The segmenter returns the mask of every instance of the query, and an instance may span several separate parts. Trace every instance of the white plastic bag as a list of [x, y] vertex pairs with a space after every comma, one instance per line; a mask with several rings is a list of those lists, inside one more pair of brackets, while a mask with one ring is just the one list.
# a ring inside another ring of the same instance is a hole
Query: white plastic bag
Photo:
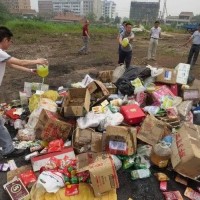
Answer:
[[77, 119], [78, 126], [82, 129], [85, 129], [91, 127], [97, 127], [104, 118], [105, 120], [106, 115], [105, 117], [105, 114], [96, 114], [92, 112], [88, 112], [90, 113], [87, 113], [85, 117], [81, 117]]
[[64, 187], [64, 178], [62, 174], [58, 172], [44, 171], [39, 175], [37, 183], [38, 185], [42, 185], [46, 190], [49, 193], [56, 193], [60, 188]]
[[119, 78], [123, 75], [126, 69], [125, 65], [121, 65], [117, 67], [116, 67], [114, 71], [113, 70], [112, 81], [114, 83], [116, 83]]
[[118, 170], [122, 167], [122, 163], [120, 159], [116, 156], [115, 155], [111, 155], [111, 157], [114, 163], [116, 170]]

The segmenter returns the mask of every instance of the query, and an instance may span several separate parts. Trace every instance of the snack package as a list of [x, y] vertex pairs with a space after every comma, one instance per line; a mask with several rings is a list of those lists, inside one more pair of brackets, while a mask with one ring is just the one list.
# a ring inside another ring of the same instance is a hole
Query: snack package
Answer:
[[160, 182], [164, 181], [168, 181], [169, 179], [167, 175], [163, 173], [159, 173], [161, 172], [153, 174], [157, 177], [158, 181], [162, 181]]
[[171, 191], [167, 192], [163, 192], [163, 196], [164, 195], [166, 200], [184, 200], [180, 192], [178, 191]]
[[56, 139], [58, 140], [54, 140], [50, 142], [49, 141], [48, 148], [48, 153], [59, 151], [61, 151], [63, 148], [64, 147], [64, 143], [62, 139]]
[[193, 188], [187, 187], [184, 193], [185, 196], [192, 200], [200, 200], [200, 193], [197, 192], [192, 189]]
[[33, 185], [37, 180], [37, 179], [33, 171], [34, 170], [29, 170], [27, 171], [26, 171], [20, 174], [19, 177], [21, 179], [25, 186], [29, 188], [33, 186]]
[[166, 191], [167, 189], [167, 181], [161, 181], [160, 184], [160, 190], [162, 191]]
[[186, 182], [188, 182], [187, 179], [184, 178], [179, 175], [178, 175], [175, 177], [175, 181], [184, 185], [187, 186], [188, 183]]
[[151, 173], [149, 169], [138, 169], [140, 170], [135, 170], [131, 171], [131, 179], [134, 180], [139, 179], [146, 178], [150, 177]]

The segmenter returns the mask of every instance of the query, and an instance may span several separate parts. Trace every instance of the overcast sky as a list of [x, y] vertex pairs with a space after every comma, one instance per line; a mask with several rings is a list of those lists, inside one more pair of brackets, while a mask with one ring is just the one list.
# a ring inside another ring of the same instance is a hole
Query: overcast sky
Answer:
[[[193, 12], [195, 15], [200, 14], [200, 0], [167, 0], [167, 11], [169, 15], [180, 15], [178, 14], [182, 11]], [[112, 1], [116, 2], [117, 6], [116, 12], [118, 13], [118, 16], [123, 17], [129, 17], [130, 8], [130, 4], [131, 0], [114, 0]], [[32, 5], [34, 9], [37, 9], [38, 0], [31, 0]], [[161, 11], [163, 8], [164, 0], [161, 0]], [[150, 1], [148, 2], [155, 1], [159, 1], [157, 0], [142, 0], [143, 1]], [[142, 1], [140, 0], [138, 0], [138, 1]]]

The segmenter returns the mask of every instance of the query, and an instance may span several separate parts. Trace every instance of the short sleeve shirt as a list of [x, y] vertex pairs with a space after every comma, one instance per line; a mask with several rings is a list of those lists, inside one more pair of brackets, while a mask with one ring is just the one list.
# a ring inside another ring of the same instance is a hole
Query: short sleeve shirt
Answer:
[[10, 57], [11, 59], [11, 56], [1, 49], [0, 50], [0, 84], [1, 86], [2, 82], [5, 72], [6, 62]]
[[[122, 39], [123, 40], [125, 38], [134, 36], [134, 33], [133, 32], [129, 33], [128, 34], [125, 30], [124, 32], [120, 34], [120, 36]], [[121, 46], [121, 50], [122, 50], [126, 52], [132, 51], [132, 45], [129, 41], [129, 44], [125, 47]]]
[[83, 31], [82, 35], [85, 36], [87, 36], [85, 32], [89, 33], [88, 32], [88, 25], [84, 25], [83, 27]]
[[161, 29], [159, 26], [158, 28], [152, 27], [150, 31], [150, 34], [152, 38], [159, 39], [161, 31]]
[[200, 32], [199, 31], [195, 31], [192, 36], [191, 36], [193, 40], [192, 41], [193, 44], [200, 45]]

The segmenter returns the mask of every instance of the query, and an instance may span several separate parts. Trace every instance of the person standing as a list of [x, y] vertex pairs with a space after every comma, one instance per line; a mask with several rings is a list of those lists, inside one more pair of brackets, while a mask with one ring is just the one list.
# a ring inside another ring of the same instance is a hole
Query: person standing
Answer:
[[[119, 57], [118, 64], [124, 64], [124, 61], [127, 69], [130, 66], [132, 57], [132, 44], [131, 44], [134, 38], [134, 33], [132, 31], [132, 24], [128, 22], [127, 22], [125, 27], [125, 31], [120, 34], [119, 40], [120, 48], [119, 53]], [[123, 44], [123, 41], [125, 38], [128, 39], [128, 43], [125, 47]]]
[[82, 34], [83, 44], [84, 44], [82, 48], [80, 49], [78, 53], [81, 54], [88, 54], [88, 47], [89, 39], [90, 39], [88, 27], [89, 27], [89, 20], [85, 20], [85, 21], [82, 28]]
[[[119, 33], [117, 39], [118, 41], [121, 33], [122, 34], [125, 30], [126, 24], [128, 22], [124, 21], [123, 21], [119, 28]], [[119, 54], [120, 52], [121, 45], [119, 43], [118, 52]]]
[[155, 61], [156, 59], [156, 52], [158, 44], [159, 37], [160, 39], [161, 37], [161, 28], [158, 26], [160, 26], [160, 22], [159, 21], [155, 21], [154, 25], [155, 26], [151, 28], [150, 33], [150, 40], [149, 44], [148, 53], [147, 59], [150, 60], [151, 60], [151, 59]]
[[[0, 26], [0, 87], [5, 73], [5, 70], [6, 66], [14, 68], [14, 69], [32, 73], [36, 72], [36, 69], [34, 69], [26, 68], [30, 65], [35, 65], [39, 64], [44, 65], [48, 64], [48, 61], [46, 59], [42, 58], [34, 60], [24, 60], [18, 59], [9, 55], [6, 51], [10, 46], [12, 43], [12, 39], [13, 35], [11, 31], [6, 27], [2, 26]], [[1, 115], [0, 118], [0, 147], [2, 147], [2, 153], [4, 157], [15, 157], [24, 154], [24, 150], [20, 149], [22, 150], [15, 149], [12, 143], [12, 139], [7, 129], [4, 125], [4, 120]]]
[[192, 41], [192, 45], [190, 49], [190, 51], [188, 57], [187, 64], [191, 64], [191, 66], [194, 66], [195, 65], [198, 58], [199, 53], [200, 49], [200, 25], [199, 23], [198, 30], [196, 30], [186, 43], [183, 44], [183, 46], [185, 46], [190, 42]]

